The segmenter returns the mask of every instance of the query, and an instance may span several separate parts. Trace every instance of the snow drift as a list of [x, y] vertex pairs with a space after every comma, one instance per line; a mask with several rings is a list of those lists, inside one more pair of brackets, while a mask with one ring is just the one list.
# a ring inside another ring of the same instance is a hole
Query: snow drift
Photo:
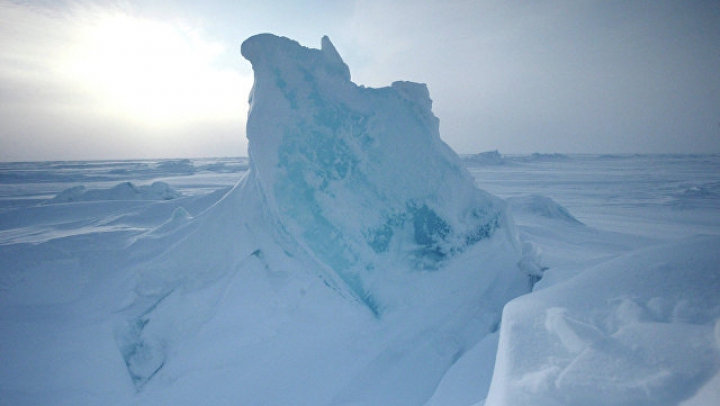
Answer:
[[132, 249], [147, 259], [136, 266], [132, 292], [120, 313], [123, 319], [116, 331], [117, 344], [132, 381], [149, 404], [166, 402], [174, 392], [190, 403], [204, 401], [208, 390], [234, 404], [288, 404], [421, 405], [430, 397], [446, 370], [464, 353], [496, 329], [503, 304], [530, 289], [530, 276], [518, 267], [523, 257], [514, 227], [501, 200], [478, 189], [457, 155], [439, 137], [439, 121], [432, 113], [428, 89], [422, 84], [401, 81], [380, 89], [363, 88], [350, 81], [350, 72], [327, 37], [323, 37], [321, 50], [308, 49], [289, 39], [264, 33], [244, 41], [241, 53], [252, 63], [255, 76], [247, 125], [249, 172], [237, 186], [208, 211], [181, 224], [138, 240]]

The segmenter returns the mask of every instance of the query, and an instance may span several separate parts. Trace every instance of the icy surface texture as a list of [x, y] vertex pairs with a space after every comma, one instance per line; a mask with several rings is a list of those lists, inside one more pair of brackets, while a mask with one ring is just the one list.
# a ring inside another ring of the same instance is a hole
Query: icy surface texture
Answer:
[[385, 267], [433, 270], [442, 266], [443, 262], [507, 227], [504, 211], [500, 200], [479, 190], [455, 153], [440, 140], [438, 120], [431, 111], [432, 102], [425, 84], [395, 81], [391, 87], [378, 89], [360, 87], [351, 82], [348, 69], [327, 37], [323, 38], [321, 50], [304, 48], [290, 39], [264, 34], [249, 38], [242, 46], [242, 54], [252, 62], [255, 78], [247, 129], [252, 169], [265, 200], [287, 232], [339, 275], [359, 297], [371, 299], [364, 275]]
[[708, 379], [717, 374], [720, 363], [720, 275], [720, 237], [694, 237], [682, 242], [642, 250], [599, 265], [566, 282], [514, 300], [504, 309], [496, 367], [486, 406], [559, 405], [678, 405], [706, 386], [717, 385]]

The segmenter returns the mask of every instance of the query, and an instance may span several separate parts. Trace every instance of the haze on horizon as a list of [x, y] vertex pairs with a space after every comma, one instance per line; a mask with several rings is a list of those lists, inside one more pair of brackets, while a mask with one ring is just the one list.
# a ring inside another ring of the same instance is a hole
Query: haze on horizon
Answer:
[[142, 2], [137, 0], [35, 1], [0, 0], [0, 161], [157, 158], [246, 155], [245, 126], [247, 99], [252, 83], [251, 65], [239, 55], [240, 43], [253, 34], [270, 32], [297, 40], [305, 46], [319, 48], [321, 36], [328, 35], [348, 65], [355, 83], [372, 87], [387, 86], [396, 79], [428, 83], [443, 139], [460, 154], [498, 149], [504, 153], [560, 152], [569, 153], [720, 153], [720, 2], [712, 1], [518, 1], [432, 1], [382, 0], [280, 2], [215, 0], [200, 3], [188, 0]]

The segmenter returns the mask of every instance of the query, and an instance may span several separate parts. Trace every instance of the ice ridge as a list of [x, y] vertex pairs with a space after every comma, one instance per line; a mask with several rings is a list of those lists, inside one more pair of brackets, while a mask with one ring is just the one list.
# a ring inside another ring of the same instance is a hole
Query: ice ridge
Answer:
[[[387, 404], [413, 406], [424, 404], [447, 369], [462, 354], [497, 327], [504, 303], [530, 290], [530, 276], [520, 269], [523, 251], [503, 200], [479, 190], [457, 155], [439, 137], [439, 121], [432, 112], [432, 101], [426, 85], [402, 81], [379, 89], [361, 87], [350, 81], [350, 72], [329, 39], [323, 38], [321, 49], [309, 49], [292, 40], [263, 33], [244, 41], [241, 52], [252, 64], [255, 78], [247, 121], [249, 169], [244, 178], [213, 206], [191, 218], [179, 212], [180, 221], [166, 224], [139, 240], [133, 250], [146, 259], [134, 267], [132, 293], [119, 312], [123, 318], [116, 333], [118, 348], [137, 390], [146, 393], [159, 385], [158, 378], [183, 376], [183, 362], [200, 357], [192, 354], [224, 355], [208, 363], [224, 366], [226, 357], [241, 359], [267, 372], [273, 382], [285, 375], [287, 382], [300, 382], [307, 370], [326, 371], [331, 375], [312, 374], [328, 387], [326, 403], [312, 402], [304, 396], [306, 386], [286, 393], [274, 390], [269, 396], [301, 399], [301, 404]], [[309, 358], [301, 364], [280, 355], [297, 346], [297, 356]], [[327, 356], [313, 353], [320, 341], [323, 353], [340, 355]], [[220, 346], [205, 345], [223, 336]], [[260, 343], [267, 353], [257, 355]]]

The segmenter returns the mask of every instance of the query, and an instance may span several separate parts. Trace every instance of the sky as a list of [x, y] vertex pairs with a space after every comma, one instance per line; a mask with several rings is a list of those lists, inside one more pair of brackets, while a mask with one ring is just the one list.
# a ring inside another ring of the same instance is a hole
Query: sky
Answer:
[[503, 154], [552, 153], [720, 153], [720, 1], [612, 0], [306, 0], [302, 1], [230, 0], [78, 0], [0, 1], [0, 161], [73, 160], [246, 156], [245, 128], [253, 68], [239, 53], [241, 42], [255, 34], [268, 32], [294, 39], [307, 47], [319, 48], [321, 36], [328, 35], [347, 64], [355, 84], [382, 88], [399, 79], [427, 83], [443, 140], [461, 154], [498, 150]]

